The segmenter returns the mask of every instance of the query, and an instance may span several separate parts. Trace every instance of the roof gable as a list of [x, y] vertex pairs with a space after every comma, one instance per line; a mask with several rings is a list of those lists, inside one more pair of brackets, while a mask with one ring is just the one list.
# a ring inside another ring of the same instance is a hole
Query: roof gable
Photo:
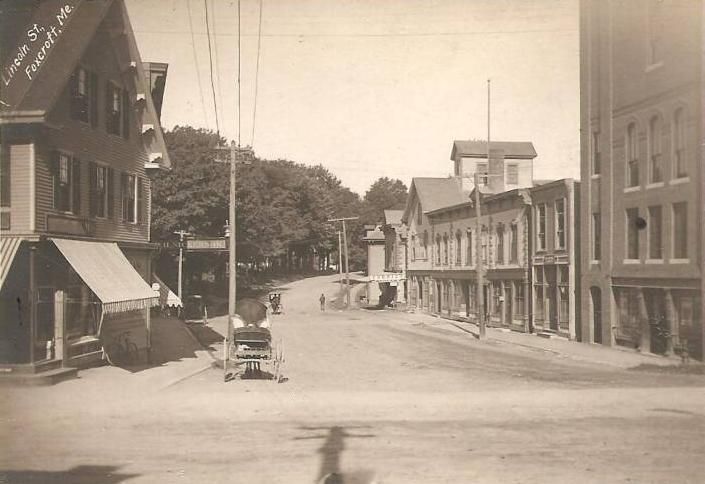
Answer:
[[7, 124], [22, 122], [45, 122], [87, 49], [97, 36], [98, 29], [104, 29], [108, 34], [112, 48], [110, 55], [114, 56], [121, 72], [121, 78], [128, 91], [135, 115], [131, 120], [140, 124], [138, 132], [143, 132], [142, 141], [151, 161], [162, 160], [157, 166], [171, 167], [158, 116], [151, 95], [125, 5], [123, 0], [44, 0], [40, 2], [9, 0], [14, 8], [0, 9], [3, 24], [8, 22], [8, 16], [27, 19], [27, 28], [2, 36], [3, 42], [12, 46], [2, 66], [2, 93], [0, 97], [0, 123]]
[[[491, 141], [490, 146], [490, 150], [501, 150], [504, 154], [504, 158], [513, 159], [534, 159], [537, 155], [532, 142], [526, 142], [496, 141]], [[453, 146], [450, 159], [455, 160], [458, 156], [465, 157], [487, 158], [487, 142], [474, 140], [455, 140]]]
[[442, 178], [419, 177], [412, 179], [409, 195], [402, 220], [407, 220], [415, 204], [416, 199], [420, 201], [422, 206], [423, 212], [426, 213], [444, 207], [461, 203], [466, 200], [458, 179], [450, 177]]

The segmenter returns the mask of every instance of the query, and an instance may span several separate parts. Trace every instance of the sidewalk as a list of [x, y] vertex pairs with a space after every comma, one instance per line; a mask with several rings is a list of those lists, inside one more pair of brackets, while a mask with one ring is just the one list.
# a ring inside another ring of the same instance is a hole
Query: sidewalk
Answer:
[[[674, 356], [670, 357], [640, 352], [625, 348], [583, 343], [562, 338], [544, 338], [533, 334], [517, 332], [502, 328], [486, 327], [486, 335], [489, 340], [545, 351], [561, 357], [583, 362], [607, 365], [624, 369], [635, 368], [643, 365], [647, 367], [676, 367], [681, 365], [681, 358]], [[435, 326], [453, 327], [457, 330], [467, 332], [478, 338], [479, 330], [476, 323], [464, 322], [420, 312], [404, 312], [405, 315], [410, 316], [413, 321]], [[700, 366], [700, 362], [691, 360], [691, 366]]]

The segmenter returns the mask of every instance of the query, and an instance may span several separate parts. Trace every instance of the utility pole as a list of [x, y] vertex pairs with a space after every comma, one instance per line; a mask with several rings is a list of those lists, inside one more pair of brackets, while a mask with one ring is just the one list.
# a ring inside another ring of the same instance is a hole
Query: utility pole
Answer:
[[341, 235], [341, 231], [337, 231], [338, 239], [339, 266], [340, 286], [340, 291], [342, 294], [343, 288], [343, 277], [342, 272], [343, 274], [342, 257], [342, 248]]
[[180, 230], [173, 233], [179, 236], [179, 253], [178, 276], [178, 296], [183, 305], [182, 292], [182, 282], [183, 260], [184, 237], [190, 235], [191, 235], [188, 231]]
[[[215, 150], [229, 152], [230, 176], [229, 205], [229, 239], [228, 258], [229, 275], [228, 298], [228, 326], [226, 342], [224, 350], [224, 371], [227, 377], [227, 370], [230, 351], [230, 345], [232, 342], [233, 322], [236, 312], [236, 303], [237, 283], [236, 278], [237, 268], [236, 245], [236, 164], [239, 163], [251, 164], [252, 150], [248, 147], [242, 148], [233, 141], [231, 141], [230, 147], [219, 147]], [[216, 162], [224, 163], [229, 161], [216, 158]]]
[[343, 229], [343, 237], [344, 249], [345, 261], [346, 283], [346, 306], [350, 307], [350, 295], [349, 272], [348, 247], [347, 243], [346, 228], [346, 221], [353, 220], [358, 220], [360, 217], [344, 217], [346, 218], [329, 219], [328, 222], [336, 222], [341, 221]]
[[[476, 169], [475, 176], [475, 208], [476, 222], [477, 244], [477, 262], [476, 266], [477, 278], [477, 301], [478, 313], [479, 339], [483, 341], [486, 337], [486, 326], [484, 300], [484, 272], [482, 248], [481, 213], [480, 175]], [[488, 172], [485, 176], [485, 184], [489, 180], [490, 172], [490, 82], [490, 78], [487, 81], [487, 140], [486, 147]]]
[[476, 227], [476, 262], [477, 286], [476, 290], [477, 306], [477, 318], [479, 329], [479, 339], [482, 340], [486, 338], [486, 327], [484, 315], [484, 270], [482, 256], [481, 212], [480, 203], [480, 174], [476, 172], [474, 177], [475, 187], [475, 199], [474, 203], [475, 207]]

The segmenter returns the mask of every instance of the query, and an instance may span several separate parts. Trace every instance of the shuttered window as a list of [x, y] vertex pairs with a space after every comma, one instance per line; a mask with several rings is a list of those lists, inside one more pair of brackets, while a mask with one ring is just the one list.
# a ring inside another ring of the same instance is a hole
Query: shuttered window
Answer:
[[122, 209], [122, 220], [129, 222], [136, 222], [136, 177], [133, 175], [125, 174], [123, 173], [121, 177], [121, 187]]
[[92, 127], [96, 127], [98, 123], [98, 79], [96, 74], [87, 70], [82, 67], [78, 67], [74, 72], [70, 80], [69, 84], [71, 103], [70, 112], [72, 119], [91, 124]]

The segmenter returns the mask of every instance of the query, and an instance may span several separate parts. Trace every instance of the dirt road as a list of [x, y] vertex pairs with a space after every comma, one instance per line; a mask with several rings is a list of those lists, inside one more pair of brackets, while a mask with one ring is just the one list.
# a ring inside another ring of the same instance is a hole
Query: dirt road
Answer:
[[286, 358], [284, 383], [256, 380], [222, 381], [222, 370], [211, 369], [160, 391], [110, 382], [99, 369], [81, 373], [85, 381], [51, 388], [13, 390], [1, 396], [0, 434], [14, 436], [0, 454], [0, 482], [85, 483], [237, 483], [310, 483], [319, 481], [373, 483], [456, 482], [499, 483], [596, 482], [702, 482], [705, 477], [705, 382], [704, 377], [627, 371], [603, 365], [579, 363], [550, 352], [492, 341], [480, 342], [451, 325], [432, 324], [425, 318], [387, 311], [319, 311], [318, 297], [325, 291], [329, 300], [338, 289], [333, 276], [296, 281], [282, 290], [286, 313], [274, 319], [274, 336], [283, 342]]

